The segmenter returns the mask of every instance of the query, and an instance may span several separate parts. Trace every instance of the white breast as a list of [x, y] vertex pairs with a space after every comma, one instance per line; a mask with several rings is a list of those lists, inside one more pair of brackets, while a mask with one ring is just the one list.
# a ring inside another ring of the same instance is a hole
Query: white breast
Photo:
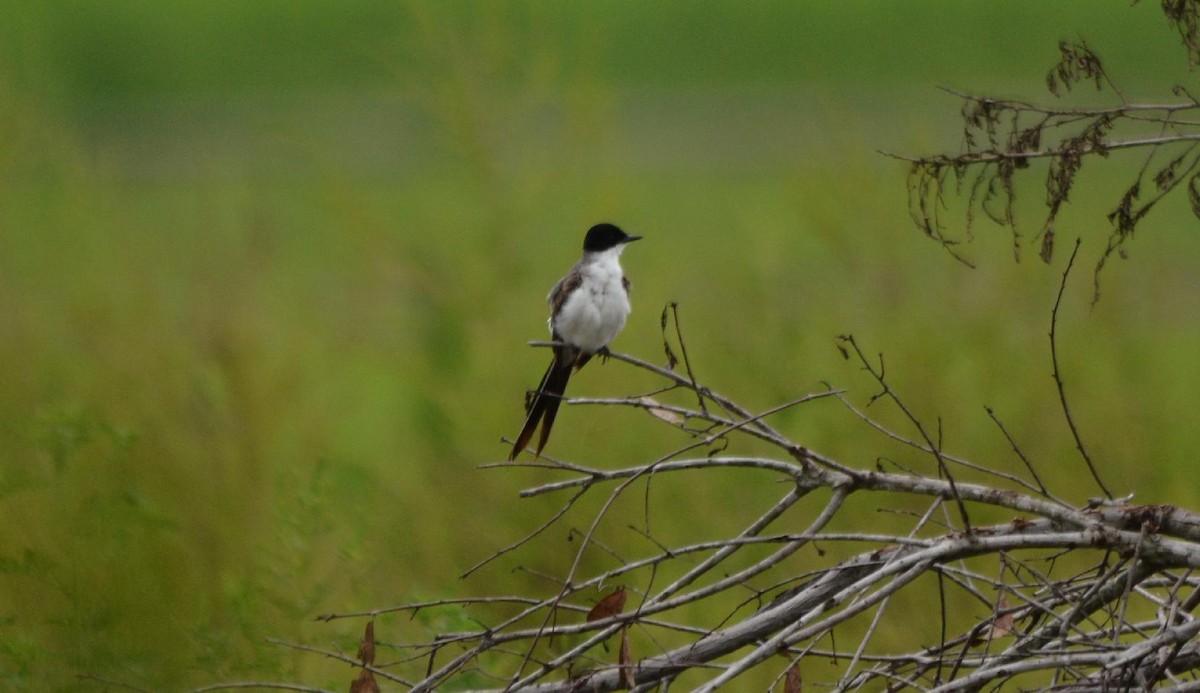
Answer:
[[628, 295], [623, 283], [623, 273], [619, 263], [619, 248], [598, 254], [589, 261], [582, 262], [578, 269], [583, 278], [580, 286], [566, 299], [556, 318], [552, 317], [550, 322], [551, 332], [587, 353], [593, 353], [608, 345], [624, 327], [627, 317], [631, 310]]

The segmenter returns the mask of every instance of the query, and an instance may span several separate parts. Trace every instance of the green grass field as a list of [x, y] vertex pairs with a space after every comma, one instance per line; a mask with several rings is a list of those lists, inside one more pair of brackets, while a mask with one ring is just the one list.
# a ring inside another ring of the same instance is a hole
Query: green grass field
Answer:
[[[870, 352], [884, 352], [893, 382], [923, 416], [941, 420], [948, 449], [986, 463], [1017, 464], [983, 407], [993, 406], [1051, 482], [1082, 503], [1091, 494], [1057, 405], [1045, 335], [1066, 252], [1045, 267], [1031, 247], [1022, 264], [1012, 262], [1008, 231], [980, 222], [968, 270], [917, 231], [906, 214], [905, 167], [876, 151], [956, 151], [959, 104], [936, 86], [1049, 99], [1041, 82], [1062, 38], [1088, 40], [1132, 98], [1162, 98], [1173, 81], [1195, 81], [1156, 3], [903, 3], [595, 4], [112, 2], [5, 3], [0, 56], [0, 685], [15, 690], [103, 690], [84, 674], [160, 691], [234, 679], [291, 680], [343, 690], [352, 676], [344, 665], [264, 642], [267, 637], [354, 649], [361, 623], [314, 623], [315, 614], [382, 607], [426, 597], [545, 588], [514, 565], [559, 572], [574, 553], [563, 531], [463, 582], [457, 575], [556, 511], [558, 499], [518, 500], [516, 491], [543, 478], [535, 470], [477, 470], [507, 455], [500, 438], [518, 432], [523, 390], [535, 385], [548, 355], [523, 344], [545, 336], [544, 293], [577, 256], [584, 229], [605, 218], [647, 237], [625, 255], [636, 307], [615, 349], [660, 359], [659, 312], [676, 300], [699, 378], [754, 409], [834, 384], [864, 403], [874, 388], [834, 347], [834, 336], [852, 332]], [[1109, 232], [1105, 217], [1137, 159], [1115, 157], [1081, 178], [1058, 234], [1085, 241], [1060, 314], [1064, 368], [1078, 421], [1111, 486], [1142, 501], [1196, 505], [1195, 454], [1200, 233], [1182, 197], [1156, 211], [1130, 246], [1131, 260], [1109, 265], [1101, 303], [1090, 309], [1091, 270]], [[549, 453], [604, 467], [652, 458], [683, 442], [678, 432], [627, 411], [564, 409]], [[779, 493], [716, 480], [665, 495], [662, 531], [682, 537], [701, 517], [714, 537], [745, 522], [735, 506]], [[832, 404], [783, 414], [778, 424], [805, 444], [851, 464], [872, 464], [880, 443]], [[588, 367], [572, 384], [573, 394], [619, 395], [651, 388], [648, 375], [615, 363]], [[381, 618], [381, 639], [450, 626], [431, 614], [426, 622]], [[1022, 189], [1027, 233], [1040, 224], [1041, 181]], [[635, 553], [647, 547], [616, 525], [605, 540]]]

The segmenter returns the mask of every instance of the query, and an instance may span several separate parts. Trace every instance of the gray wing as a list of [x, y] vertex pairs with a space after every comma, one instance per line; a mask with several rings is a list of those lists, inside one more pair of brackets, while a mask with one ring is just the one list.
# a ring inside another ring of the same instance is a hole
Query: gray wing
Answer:
[[551, 324], [553, 333], [553, 320], [560, 310], [565, 302], [568, 296], [582, 284], [582, 276], [577, 268], [573, 268], [570, 272], [557, 282], [550, 292], [547, 298], [551, 311]]

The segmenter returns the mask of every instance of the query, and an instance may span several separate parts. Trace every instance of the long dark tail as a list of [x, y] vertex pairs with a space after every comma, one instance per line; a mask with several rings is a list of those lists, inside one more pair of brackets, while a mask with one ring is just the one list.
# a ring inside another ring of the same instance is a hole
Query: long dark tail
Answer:
[[539, 456], [546, 443], [568, 382], [576, 361], [574, 350], [566, 348], [555, 348], [555, 355], [527, 409], [527, 418], [510, 454], [509, 461], [513, 460], [528, 444], [540, 421], [541, 431], [535, 453]]

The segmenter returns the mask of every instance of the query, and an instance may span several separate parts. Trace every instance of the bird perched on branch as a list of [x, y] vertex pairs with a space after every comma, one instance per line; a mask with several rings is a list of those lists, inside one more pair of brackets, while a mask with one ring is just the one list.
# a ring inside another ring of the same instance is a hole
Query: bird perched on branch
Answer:
[[608, 346], [623, 328], [630, 310], [629, 293], [630, 283], [620, 266], [619, 259], [625, 245], [642, 237], [629, 235], [613, 224], [601, 223], [590, 228], [585, 237], [582, 257], [552, 289], [547, 298], [551, 311], [548, 322], [554, 342], [553, 351], [554, 357], [538, 388], [527, 401], [527, 418], [510, 454], [511, 461], [526, 447], [540, 422], [542, 430], [534, 453], [539, 456], [547, 441], [567, 384], [572, 372], [579, 370], [597, 353], [606, 354]]

